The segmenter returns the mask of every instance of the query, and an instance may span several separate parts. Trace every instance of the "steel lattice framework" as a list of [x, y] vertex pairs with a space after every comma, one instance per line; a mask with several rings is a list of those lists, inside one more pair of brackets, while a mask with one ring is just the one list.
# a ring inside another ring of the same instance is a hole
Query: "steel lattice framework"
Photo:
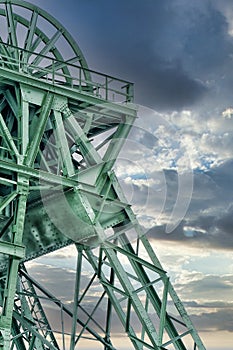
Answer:
[[[172, 349], [181, 350], [192, 349], [205, 350], [204, 346], [183, 306], [138, 222], [122, 191], [113, 169], [117, 157], [130, 131], [136, 116], [136, 109], [133, 103], [133, 87], [131, 83], [89, 70], [83, 54], [71, 36], [60, 23], [44, 11], [26, 2], [17, 0], [0, 0], [0, 199], [0, 281], [1, 285], [0, 302], [1, 307], [0, 324], [0, 349], [10, 350], [82, 349], [82, 340], [94, 342], [94, 348], [116, 349], [112, 340], [115, 317], [119, 320], [134, 349]], [[72, 244], [77, 248], [77, 265], [74, 301], [71, 309], [27, 273], [25, 262]], [[61, 330], [54, 330], [43, 300], [50, 300], [61, 314]], [[95, 303], [87, 308], [86, 297], [95, 294]], [[82, 273], [87, 267], [90, 275], [89, 281]], [[70, 329], [64, 328], [64, 319], [69, 319]], [[97, 314], [101, 307], [102, 320]]]

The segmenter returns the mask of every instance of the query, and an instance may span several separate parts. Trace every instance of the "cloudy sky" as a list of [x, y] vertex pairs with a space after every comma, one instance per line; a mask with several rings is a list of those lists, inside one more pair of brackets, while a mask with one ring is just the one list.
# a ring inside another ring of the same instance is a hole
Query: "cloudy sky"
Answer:
[[[170, 274], [175, 287], [193, 319], [208, 350], [232, 350], [233, 338], [233, 259], [232, 255], [233, 241], [233, 158], [232, 154], [233, 136], [233, 0], [197, 0], [193, 1], [177, 0], [82, 0], [76, 1], [30, 0], [52, 14], [70, 31], [83, 51], [90, 68], [135, 82], [135, 102], [138, 106], [139, 117], [122, 154], [120, 155], [116, 170], [126, 194], [132, 203], [141, 223], [145, 228], [165, 268]], [[46, 262], [46, 271], [53, 273], [56, 266], [63, 265], [64, 254]], [[31, 265], [31, 270], [38, 274], [42, 269], [43, 259]], [[67, 268], [71, 272], [71, 265], [66, 258]]]

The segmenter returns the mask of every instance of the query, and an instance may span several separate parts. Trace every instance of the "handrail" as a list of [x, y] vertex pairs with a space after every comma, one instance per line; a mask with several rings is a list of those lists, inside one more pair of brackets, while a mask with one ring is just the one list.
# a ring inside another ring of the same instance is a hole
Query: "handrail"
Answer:
[[[46, 81], [52, 84], [64, 85], [96, 96], [107, 101], [120, 102], [133, 102], [133, 83], [102, 73], [93, 70], [87, 69], [73, 63], [69, 63], [68, 61], [60, 61], [51, 57], [29, 51], [22, 48], [1, 42], [0, 41], [0, 65], [5, 68], [24, 73]], [[33, 63], [38, 55], [44, 59], [40, 61], [40, 66], [34, 65]], [[89, 71], [92, 80], [87, 80], [85, 77], [85, 72]], [[18, 54], [14, 56], [14, 50], [17, 50]], [[1, 50], [2, 45], [6, 50]], [[66, 73], [64, 73], [64, 66], [66, 69]], [[75, 57], [70, 60], [74, 61]], [[24, 60], [26, 56], [28, 60]], [[67, 67], [69, 73], [67, 75]]]

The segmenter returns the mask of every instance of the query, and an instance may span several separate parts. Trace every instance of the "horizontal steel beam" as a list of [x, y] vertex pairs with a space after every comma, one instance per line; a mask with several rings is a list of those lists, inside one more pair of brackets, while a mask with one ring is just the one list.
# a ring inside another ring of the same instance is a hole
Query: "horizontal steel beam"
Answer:
[[7, 242], [3, 241], [0, 241], [0, 253], [16, 257], [16, 258], [20, 258], [20, 259], [24, 258], [25, 254], [25, 247], [20, 245]]
[[1, 79], [6, 83], [6, 79], [9, 83], [14, 85], [16, 81], [19, 83], [27, 85], [29, 88], [33, 86], [34, 87], [63, 96], [89, 104], [97, 106], [105, 107], [108, 111], [115, 111], [127, 115], [136, 117], [136, 110], [135, 105], [131, 103], [125, 104], [117, 104], [92, 95], [89, 93], [83, 91], [79, 91], [74, 88], [65, 86], [57, 85], [50, 83], [23, 73], [11, 70], [6, 68], [0, 67], [0, 75]]
[[77, 180], [73, 180], [57, 175], [43, 171], [30, 168], [26, 166], [8, 162], [1, 159], [0, 164], [0, 169], [8, 170], [8, 171], [17, 173], [26, 176], [34, 178], [50, 183], [69, 187], [73, 187], [78, 185], [78, 184]]

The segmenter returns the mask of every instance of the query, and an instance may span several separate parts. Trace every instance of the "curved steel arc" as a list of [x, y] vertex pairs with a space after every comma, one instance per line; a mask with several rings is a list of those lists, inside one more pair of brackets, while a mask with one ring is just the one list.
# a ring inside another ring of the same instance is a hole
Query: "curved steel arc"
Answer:
[[[16, 23], [18, 22], [28, 28], [28, 34], [23, 47], [22, 48], [32, 52], [35, 50], [32, 40], [35, 33], [39, 39], [44, 42], [45, 46], [42, 50], [41, 54], [51, 51], [56, 59], [60, 61], [65, 61], [62, 56], [62, 55], [56, 46], [56, 42], [59, 38], [59, 35], [63, 36], [74, 53], [74, 57], [71, 58], [77, 57], [80, 65], [84, 70], [84, 75], [86, 79], [92, 79], [88, 70], [88, 65], [84, 56], [81, 50], [70, 33], [66, 30], [64, 26], [52, 16], [45, 11], [41, 9], [36, 6], [24, 1], [12, 0], [13, 1], [0, 0], [0, 5], [5, 4], [7, 9], [0, 9], [0, 14], [6, 18], [9, 11], [9, 5], [14, 5], [23, 8], [25, 8], [32, 11], [31, 21], [14, 12], [10, 12], [12, 17], [8, 16], [11, 20], [10, 22], [8, 19], [8, 25], [10, 34], [12, 31], [15, 33], [13, 37], [15, 38], [12, 43], [13, 45], [17, 46], [16, 27]], [[42, 30], [37, 27], [38, 16], [40, 16], [49, 22], [56, 29], [59, 34], [55, 36], [51, 39]], [[64, 73], [68, 73], [67, 69]], [[30, 42], [32, 46], [29, 47]], [[35, 44], [39, 44], [39, 41]], [[65, 66], [63, 69], [67, 68]]]

